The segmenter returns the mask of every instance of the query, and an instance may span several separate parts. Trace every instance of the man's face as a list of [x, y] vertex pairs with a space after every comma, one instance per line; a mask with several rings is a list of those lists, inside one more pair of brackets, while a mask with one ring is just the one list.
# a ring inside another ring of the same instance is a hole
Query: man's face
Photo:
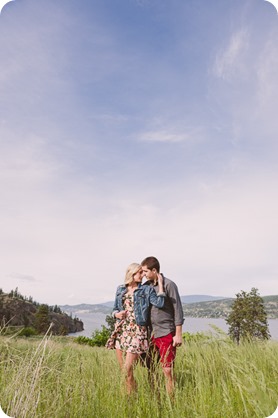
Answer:
[[143, 273], [146, 278], [151, 281], [156, 281], [157, 279], [157, 273], [156, 269], [151, 269], [153, 270], [148, 269], [147, 266], [142, 266]]

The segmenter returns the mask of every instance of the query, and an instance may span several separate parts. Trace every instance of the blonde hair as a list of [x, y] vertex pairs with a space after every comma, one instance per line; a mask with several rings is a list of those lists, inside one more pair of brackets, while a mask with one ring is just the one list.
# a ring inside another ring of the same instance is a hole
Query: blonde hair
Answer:
[[133, 280], [133, 276], [141, 269], [141, 265], [137, 263], [133, 263], [129, 265], [126, 271], [126, 273], [124, 283], [126, 285], [130, 284]]

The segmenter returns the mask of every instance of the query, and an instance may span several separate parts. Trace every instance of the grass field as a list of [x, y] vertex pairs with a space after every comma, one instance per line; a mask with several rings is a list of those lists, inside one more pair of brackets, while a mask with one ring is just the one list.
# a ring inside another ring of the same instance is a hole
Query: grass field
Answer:
[[3, 411], [11, 417], [22, 418], [131, 418], [164, 417], [233, 418], [237, 417], [262, 418], [270, 416], [278, 406], [278, 343], [271, 341], [263, 343], [251, 343], [237, 346], [225, 337], [187, 341], [178, 351], [175, 369], [177, 379], [174, 399], [170, 399], [165, 392], [160, 367], [157, 372], [157, 386], [154, 391], [150, 387], [146, 369], [139, 364], [136, 368], [135, 373], [138, 384], [138, 392], [129, 398], [125, 393], [124, 386], [115, 357], [115, 352], [102, 348], [77, 345], [70, 337], [22, 338], [11, 338], [0, 336], [0, 403]]

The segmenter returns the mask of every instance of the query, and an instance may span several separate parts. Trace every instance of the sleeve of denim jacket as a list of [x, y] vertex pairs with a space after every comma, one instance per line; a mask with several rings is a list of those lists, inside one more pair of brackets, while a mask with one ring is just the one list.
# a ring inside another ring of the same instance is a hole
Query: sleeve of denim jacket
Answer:
[[171, 283], [166, 284], [166, 290], [168, 298], [170, 298], [171, 302], [173, 306], [174, 314], [174, 318], [175, 326], [182, 325], [184, 322], [184, 318], [183, 309], [178, 289], [177, 285], [173, 282], [169, 282]]
[[120, 286], [118, 286], [116, 291], [114, 303], [113, 307], [112, 316], [115, 317], [115, 314], [119, 312], [120, 310], [118, 304], [118, 300], [117, 296], [120, 288]]
[[158, 308], [163, 308], [165, 300], [166, 295], [165, 292], [157, 293], [156, 292], [153, 287], [149, 287], [149, 299], [151, 304]]

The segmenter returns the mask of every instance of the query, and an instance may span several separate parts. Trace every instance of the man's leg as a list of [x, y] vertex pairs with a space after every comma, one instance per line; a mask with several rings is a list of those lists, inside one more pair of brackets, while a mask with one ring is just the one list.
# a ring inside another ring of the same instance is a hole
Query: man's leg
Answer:
[[176, 347], [173, 347], [173, 340], [174, 332], [159, 338], [155, 338], [155, 344], [159, 350], [160, 356], [160, 360], [162, 365], [163, 371], [165, 377], [166, 389], [169, 394], [173, 394], [175, 381], [174, 378], [174, 374], [173, 370], [174, 366], [174, 362], [176, 354]]
[[166, 390], [169, 395], [171, 395], [174, 393], [174, 389], [175, 381], [173, 371], [173, 364], [171, 367], [167, 367], [161, 366], [163, 367], [163, 371], [165, 378]]

